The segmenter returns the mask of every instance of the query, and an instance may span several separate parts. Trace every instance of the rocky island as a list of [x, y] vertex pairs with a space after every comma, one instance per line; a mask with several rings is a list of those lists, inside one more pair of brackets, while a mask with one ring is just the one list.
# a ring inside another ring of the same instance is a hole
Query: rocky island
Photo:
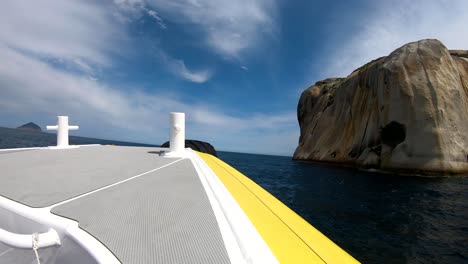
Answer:
[[29, 122], [29, 123], [22, 125], [16, 128], [17, 129], [26, 131], [37, 132], [42, 132], [42, 129], [36, 124], [32, 122]]
[[[217, 157], [217, 152], [215, 148], [210, 143], [202, 141], [189, 139], [185, 139], [185, 147], [197, 151], [204, 153], [210, 154], [216, 157]], [[170, 147], [170, 141], [167, 141], [164, 143], [159, 147], [168, 148]]]
[[320, 81], [303, 91], [298, 104], [297, 112], [300, 129], [299, 144], [292, 158], [299, 160], [330, 163], [361, 168], [370, 168], [406, 174], [437, 175], [468, 174], [468, 51], [458, 50], [449, 50], [438, 40], [428, 39], [407, 44], [397, 49], [387, 56], [376, 59], [357, 69], [345, 78], [331, 78]]

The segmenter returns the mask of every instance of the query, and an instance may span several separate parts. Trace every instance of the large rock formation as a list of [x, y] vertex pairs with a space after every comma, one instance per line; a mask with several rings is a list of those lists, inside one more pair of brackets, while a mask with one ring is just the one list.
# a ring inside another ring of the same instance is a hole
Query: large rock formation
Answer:
[[358, 69], [345, 78], [337, 78], [320, 81], [303, 92], [298, 105], [298, 117], [301, 133], [298, 146], [294, 154], [294, 159], [317, 161], [409, 173], [438, 175], [445, 174], [468, 174], [467, 154], [468, 150], [468, 51], [449, 51], [439, 40], [422, 40], [404, 45], [387, 56], [372, 61]]

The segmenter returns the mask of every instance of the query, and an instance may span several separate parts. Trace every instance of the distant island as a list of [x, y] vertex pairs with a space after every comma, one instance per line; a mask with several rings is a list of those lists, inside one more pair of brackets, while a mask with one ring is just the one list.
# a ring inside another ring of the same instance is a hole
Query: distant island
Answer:
[[458, 50], [449, 51], [439, 40], [427, 39], [404, 45], [385, 57], [378, 58], [357, 69], [345, 78], [331, 78], [320, 81], [303, 91], [298, 104], [297, 114], [301, 132], [298, 146], [293, 156], [295, 160], [322, 162], [368, 169], [371, 168], [405, 174], [430, 175], [435, 176], [459, 174], [468, 174], [468, 51]]
[[17, 129], [27, 131], [38, 132], [42, 132], [42, 129], [36, 124], [32, 122], [29, 122], [29, 123], [22, 125], [16, 128]]
[[[52, 133], [48, 133], [37, 130], [24, 129], [20, 127], [16, 128], [10, 128], [0, 127], [0, 149], [19, 148], [40, 147], [55, 146], [57, 142], [56, 132]], [[131, 146], [154, 147], [158, 147], [158, 145], [150, 144], [126, 142], [120, 141], [74, 136], [70, 135], [69, 140], [71, 145], [76, 145], [97, 144], [108, 145]], [[37, 126], [33, 123], [32, 127]]]

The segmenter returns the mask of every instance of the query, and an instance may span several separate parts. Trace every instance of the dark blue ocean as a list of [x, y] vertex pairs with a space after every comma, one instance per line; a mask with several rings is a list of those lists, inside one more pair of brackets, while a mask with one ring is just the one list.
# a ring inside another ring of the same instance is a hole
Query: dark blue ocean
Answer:
[[[365, 172], [353, 169], [332, 167], [294, 161], [287, 157], [225, 152], [219, 151], [219, 157], [249, 177], [271, 193], [361, 262], [366, 263], [468, 263], [468, 177], [448, 178], [427, 178], [402, 176]], [[46, 146], [55, 144], [56, 136], [52, 134], [29, 132], [0, 128], [0, 148]], [[149, 145], [78, 137], [70, 137], [71, 144], [109, 144], [135, 146], [147, 146]]]
[[450, 178], [427, 178], [402, 176], [365, 172], [353, 169], [324, 166], [308, 163], [292, 161], [290, 157], [259, 155], [241, 153], [219, 152], [219, 157], [249, 177], [271, 193], [357, 259], [363, 263], [468, 263], [468, 177]]

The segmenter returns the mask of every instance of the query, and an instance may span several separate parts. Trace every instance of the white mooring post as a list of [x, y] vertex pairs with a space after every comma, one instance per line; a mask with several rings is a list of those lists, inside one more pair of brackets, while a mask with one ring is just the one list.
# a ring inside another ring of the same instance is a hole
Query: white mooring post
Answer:
[[59, 149], [70, 148], [78, 147], [76, 146], [69, 146], [69, 130], [78, 130], [80, 126], [70, 126], [68, 122], [68, 116], [58, 116], [57, 119], [58, 117], [57, 125], [53, 126], [46, 126], [47, 130], [57, 130], [57, 146], [53, 148]]
[[169, 157], [181, 157], [185, 155], [185, 113], [171, 112], [170, 115], [170, 137], [169, 148], [170, 146], [169, 152], [165, 152], [161, 155]]

